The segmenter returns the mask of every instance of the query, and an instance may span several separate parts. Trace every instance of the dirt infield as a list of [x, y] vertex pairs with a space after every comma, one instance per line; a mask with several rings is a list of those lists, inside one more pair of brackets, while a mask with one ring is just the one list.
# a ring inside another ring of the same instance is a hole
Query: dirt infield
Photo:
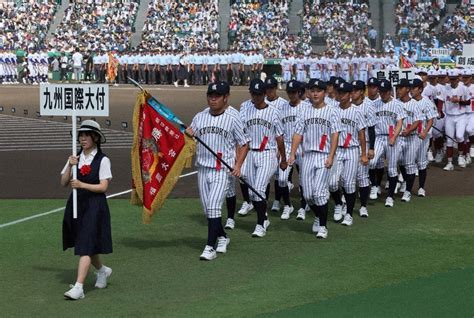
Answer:
[[[0, 198], [66, 198], [70, 189], [60, 187], [59, 182], [60, 172], [69, 154], [68, 150], [55, 150], [51, 151], [18, 151], [0, 152]], [[203, 108], [206, 103], [205, 96], [205, 87], [177, 88], [170, 86], [162, 87], [146, 87], [150, 93], [163, 103], [172, 109], [183, 122], [189, 123], [194, 115]], [[428, 172], [427, 191], [428, 195], [444, 196], [453, 195], [474, 195], [474, 168], [470, 167], [463, 169], [456, 167], [454, 172], [446, 172], [442, 170], [442, 165], [431, 165]], [[0, 91], [0, 106], [4, 108], [2, 114], [32, 118], [36, 118], [36, 114], [39, 110], [39, 88], [30, 86], [1, 86]], [[133, 107], [138, 90], [131, 86], [110, 87], [110, 118], [97, 118], [101, 125], [105, 126], [105, 119], [111, 120], [111, 129], [132, 132], [131, 123]], [[104, 150], [111, 159], [114, 178], [109, 189], [109, 193], [116, 193], [130, 189], [131, 180], [130, 165], [130, 149], [108, 149], [104, 146]], [[198, 197], [196, 174], [180, 180], [172, 195], [174, 197]], [[242, 87], [231, 88], [231, 104], [237, 106], [248, 98], [248, 90]], [[65, 122], [63, 118], [55, 117], [46, 120]], [[128, 122], [128, 128], [122, 128], [122, 122]], [[11, 112], [11, 107], [15, 107], [15, 113]], [[285, 97], [285, 92], [280, 92], [281, 96]], [[28, 115], [24, 114], [27, 109]]]

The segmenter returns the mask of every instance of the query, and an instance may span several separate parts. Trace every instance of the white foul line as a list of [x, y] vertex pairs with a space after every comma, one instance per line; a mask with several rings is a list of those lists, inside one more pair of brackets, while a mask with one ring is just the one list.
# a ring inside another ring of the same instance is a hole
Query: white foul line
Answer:
[[[9, 226], [24, 222], [33, 219], [55, 213], [65, 209], [65, 205], [64, 207], [57, 208], [53, 210], [46, 212], [19, 219], [8, 223], [0, 224], [0, 228], [8, 227]], [[109, 195], [105, 198], [111, 198], [126, 194], [131, 192], [132, 190], [130, 189], [125, 191]], [[197, 170], [189, 173], [178, 176], [181, 178], [197, 174]]]

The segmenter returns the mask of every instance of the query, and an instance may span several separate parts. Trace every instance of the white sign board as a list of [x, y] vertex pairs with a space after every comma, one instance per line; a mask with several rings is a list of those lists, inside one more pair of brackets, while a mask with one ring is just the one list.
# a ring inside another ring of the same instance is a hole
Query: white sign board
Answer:
[[430, 50], [429, 48], [430, 56], [433, 57], [445, 57], [450, 56], [451, 51], [449, 49], [441, 48], [431, 48]]
[[75, 109], [75, 115], [82, 116], [109, 116], [109, 89], [108, 85], [98, 84], [86, 84], [82, 85], [68, 84], [48, 84], [40, 86], [40, 114], [47, 116], [72, 116]]
[[457, 56], [456, 59], [456, 65], [457, 67], [470, 68], [474, 67], [474, 55], [472, 56]]
[[474, 56], [474, 44], [463, 44], [463, 56]]
[[415, 71], [414, 67], [409, 69], [386, 69], [377, 71], [376, 76], [378, 80], [388, 80], [390, 81], [392, 85], [397, 85], [401, 79], [406, 78], [404, 79], [413, 80], [415, 77]]

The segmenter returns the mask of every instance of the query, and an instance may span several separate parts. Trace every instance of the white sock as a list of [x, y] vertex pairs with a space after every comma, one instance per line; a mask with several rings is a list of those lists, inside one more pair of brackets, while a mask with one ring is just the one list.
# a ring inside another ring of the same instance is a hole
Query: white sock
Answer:
[[78, 282], [76, 282], [74, 286], [74, 288], [83, 289], [83, 284]]

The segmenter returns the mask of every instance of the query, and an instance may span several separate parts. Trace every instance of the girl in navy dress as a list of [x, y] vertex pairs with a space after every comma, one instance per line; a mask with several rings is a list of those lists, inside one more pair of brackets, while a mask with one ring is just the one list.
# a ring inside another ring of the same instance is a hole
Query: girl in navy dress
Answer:
[[[67, 202], [63, 222], [63, 250], [74, 247], [74, 252], [79, 258], [77, 277], [75, 285], [71, 285], [71, 289], [64, 294], [66, 298], [74, 300], [85, 298], [83, 287], [91, 263], [96, 269], [97, 278], [95, 288], [105, 288], [107, 284], [107, 279], [112, 273], [112, 269], [102, 264], [99, 254], [105, 254], [112, 253], [112, 245], [110, 215], [105, 193], [112, 177], [110, 160], [101, 152], [101, 144], [105, 143], [105, 138], [98, 123], [92, 120], [85, 120], [78, 130], [78, 140], [81, 147], [78, 156], [70, 156], [61, 174], [61, 184], [77, 190], [77, 219], [73, 219], [73, 207], [72, 192]], [[77, 179], [72, 180], [72, 169], [73, 165], [77, 165]]]

